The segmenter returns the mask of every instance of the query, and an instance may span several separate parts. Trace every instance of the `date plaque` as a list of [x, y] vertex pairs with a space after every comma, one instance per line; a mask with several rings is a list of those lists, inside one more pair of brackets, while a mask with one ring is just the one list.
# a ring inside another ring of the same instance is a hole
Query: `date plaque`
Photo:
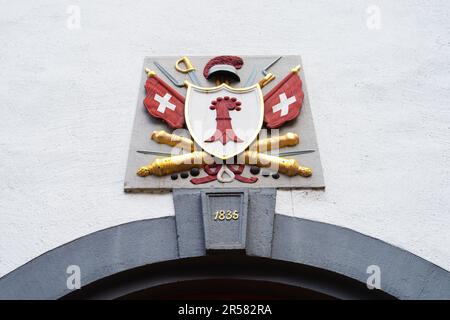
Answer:
[[247, 215], [248, 199], [248, 192], [245, 190], [234, 191], [229, 190], [225, 191], [206, 191], [202, 192], [202, 205], [206, 250], [210, 251], [217, 250], [245, 250], [246, 246]]

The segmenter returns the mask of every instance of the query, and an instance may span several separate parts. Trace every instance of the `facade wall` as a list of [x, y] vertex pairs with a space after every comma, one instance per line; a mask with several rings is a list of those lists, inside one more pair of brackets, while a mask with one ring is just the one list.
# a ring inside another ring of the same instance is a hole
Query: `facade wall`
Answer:
[[[449, 3], [445, 1], [344, 1], [287, 1], [282, 4], [272, 1], [225, 1], [213, 4], [209, 1], [195, 1], [186, 6], [174, 1], [135, 1], [131, 4], [118, 1], [41, 1], [35, 2], [22, 1], [1, 1], [0, 28], [0, 173], [0, 277], [42, 253], [89, 233], [125, 222], [174, 215], [172, 195], [124, 194], [122, 189], [143, 57], [147, 55], [216, 54], [301, 54], [316, 128], [327, 187], [326, 192], [312, 191], [277, 192], [277, 213], [330, 223], [349, 228], [405, 249], [446, 269], [450, 270], [450, 125], [450, 82]], [[380, 9], [379, 29], [372, 18]], [[79, 29], [74, 19], [78, 9], [81, 17]]]

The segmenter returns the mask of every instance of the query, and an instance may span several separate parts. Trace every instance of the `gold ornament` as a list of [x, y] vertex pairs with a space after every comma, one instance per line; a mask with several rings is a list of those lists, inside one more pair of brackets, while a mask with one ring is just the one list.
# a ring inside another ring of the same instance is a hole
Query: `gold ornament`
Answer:
[[298, 134], [290, 132], [283, 135], [275, 137], [268, 138], [256, 141], [254, 145], [250, 149], [250, 150], [262, 152], [294, 146], [299, 144], [300, 140]]
[[246, 151], [244, 154], [244, 159], [246, 164], [251, 165], [255, 165], [259, 167], [269, 167], [276, 166], [279, 172], [286, 175], [290, 177], [294, 176], [299, 175], [303, 177], [310, 177], [312, 174], [312, 169], [307, 167], [300, 166], [297, 160], [293, 159], [288, 159], [270, 155], [253, 151]]
[[193, 168], [200, 168], [206, 164], [210, 164], [214, 163], [214, 159], [209, 155], [204, 152], [199, 151], [186, 154], [156, 159], [150, 164], [147, 166], [140, 167], [137, 173], [139, 176], [144, 177], [151, 175], [162, 176], [174, 173], [182, 172], [187, 171]]
[[180, 148], [192, 152], [194, 151], [194, 142], [190, 139], [175, 134], [171, 134], [163, 130], [159, 130], [161, 131], [154, 131], [151, 135], [151, 139], [158, 143], [168, 145], [174, 147]]

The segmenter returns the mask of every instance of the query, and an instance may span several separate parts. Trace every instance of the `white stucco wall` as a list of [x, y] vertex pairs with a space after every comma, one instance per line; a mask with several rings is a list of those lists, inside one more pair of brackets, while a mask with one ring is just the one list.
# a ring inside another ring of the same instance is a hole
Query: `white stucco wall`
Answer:
[[[174, 214], [171, 195], [132, 195], [123, 193], [122, 188], [143, 57], [147, 55], [216, 54], [302, 54], [327, 185], [327, 192], [278, 192], [277, 212], [348, 227], [406, 249], [450, 270], [450, 3], [446, 1], [222, 1], [105, 1], [7, 1], [1, 0], [0, 9], [0, 277], [44, 252], [83, 235], [124, 222]], [[380, 30], [372, 30], [367, 27], [367, 7], [377, 5], [381, 14]], [[72, 5], [79, 6], [81, 17], [81, 29], [66, 28]]]

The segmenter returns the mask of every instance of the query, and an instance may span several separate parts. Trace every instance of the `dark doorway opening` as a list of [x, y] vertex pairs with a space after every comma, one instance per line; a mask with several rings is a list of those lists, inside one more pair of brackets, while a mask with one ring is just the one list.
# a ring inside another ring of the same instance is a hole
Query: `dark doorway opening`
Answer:
[[226, 279], [209, 279], [207, 280], [194, 280], [168, 284], [146, 289], [123, 296], [119, 299], [132, 300], [230, 300], [284, 300], [288, 299], [305, 300], [327, 300], [335, 298], [317, 292], [293, 286], [265, 281]]
[[364, 283], [355, 280], [330, 271], [299, 264], [271, 259], [241, 255], [216, 255], [193, 258], [181, 259], [153, 264], [125, 271], [103, 278], [67, 295], [63, 299], [171, 299], [190, 300], [197, 299], [238, 300], [253, 299], [262, 300], [291, 299], [312, 300], [335, 299], [393, 299], [393, 297], [379, 290], [369, 290]]

